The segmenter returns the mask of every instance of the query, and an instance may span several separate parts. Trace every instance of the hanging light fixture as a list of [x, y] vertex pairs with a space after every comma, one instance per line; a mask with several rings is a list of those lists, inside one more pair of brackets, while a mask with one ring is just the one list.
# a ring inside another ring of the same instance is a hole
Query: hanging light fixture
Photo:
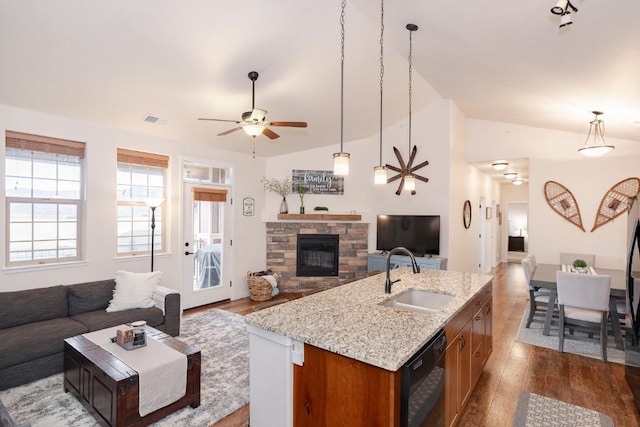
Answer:
[[340, 20], [341, 30], [341, 76], [340, 99], [340, 152], [333, 154], [334, 166], [334, 174], [340, 176], [349, 175], [349, 162], [350, 154], [343, 151], [343, 144], [344, 134], [343, 130], [344, 126], [344, 49], [345, 34], [344, 25], [344, 19], [346, 4], [346, 0], [342, 0]]
[[[409, 67], [409, 133], [408, 142], [409, 140], [409, 153], [411, 153], [412, 115], [412, 36], [413, 32], [418, 30], [418, 26], [414, 24], [407, 24], [405, 29], [409, 30], [409, 55], [408, 57]], [[404, 176], [404, 182], [403, 191], [415, 191], [416, 185], [415, 177], [410, 173]]]
[[588, 135], [583, 147], [578, 150], [579, 153], [590, 157], [599, 156], [608, 153], [614, 149], [615, 147], [606, 143], [604, 139], [604, 122], [598, 117], [604, 113], [597, 111], [593, 111], [595, 118], [591, 121]]
[[500, 160], [493, 163], [492, 164], [493, 169], [497, 171], [500, 171], [505, 169], [508, 167], [509, 163], [505, 161]]
[[561, 16], [559, 28], [562, 28], [571, 24], [572, 24], [571, 11], [576, 12], [579, 10], [568, 0], [558, 0], [555, 6], [551, 8], [551, 13], [557, 15]]
[[387, 175], [388, 170], [382, 163], [382, 131], [383, 125], [382, 121], [383, 113], [383, 79], [384, 73], [383, 50], [384, 22], [384, 0], [381, 0], [381, 12], [380, 50], [380, 108], [379, 141], [379, 165], [374, 167], [374, 184], [378, 185], [382, 185], [387, 183], [388, 176]]

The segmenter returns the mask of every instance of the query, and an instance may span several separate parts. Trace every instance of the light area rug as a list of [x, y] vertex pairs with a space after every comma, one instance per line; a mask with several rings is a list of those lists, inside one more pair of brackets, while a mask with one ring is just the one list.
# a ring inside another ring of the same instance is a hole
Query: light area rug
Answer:
[[[528, 306], [523, 314], [515, 340], [520, 342], [558, 351], [559, 337], [559, 331], [557, 325], [552, 325], [549, 336], [542, 335], [544, 324], [544, 318], [536, 316], [528, 329], [525, 327], [529, 312]], [[601, 349], [598, 334], [592, 338], [588, 338], [587, 334], [576, 332], [572, 337], [567, 330], [564, 343], [564, 352], [576, 354], [600, 360], [601, 358]], [[607, 349], [607, 358], [608, 362], [625, 364], [625, 352], [615, 348], [615, 339], [611, 334], [608, 338]]]
[[615, 427], [612, 419], [607, 415], [591, 410], [543, 396], [532, 393], [525, 392], [521, 392], [519, 396], [518, 403], [512, 427], [538, 427], [561, 426], [600, 427]]
[[[197, 408], [186, 407], [152, 425], [157, 426], [208, 426], [247, 404], [249, 400], [249, 340], [243, 316], [222, 310], [209, 310], [204, 312], [183, 317], [179, 339], [201, 350], [201, 405]], [[34, 427], [91, 427], [99, 425], [90, 413], [86, 411], [79, 401], [69, 393], [63, 392], [63, 374], [58, 374], [18, 387], [0, 392], [0, 398], [17, 424], [29, 423]]]

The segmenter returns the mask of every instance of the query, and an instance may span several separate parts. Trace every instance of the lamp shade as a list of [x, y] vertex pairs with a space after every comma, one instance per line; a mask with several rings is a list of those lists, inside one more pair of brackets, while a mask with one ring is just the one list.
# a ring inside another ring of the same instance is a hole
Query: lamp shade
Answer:
[[404, 177], [404, 181], [403, 190], [406, 191], [415, 191], [416, 185], [416, 181], [414, 176], [412, 175], [408, 175]]
[[568, 0], [559, 0], [554, 7], [551, 8], [551, 13], [558, 15], [562, 15], [567, 7]]
[[616, 147], [609, 145], [593, 145], [580, 148], [578, 151], [580, 154], [591, 157], [595, 157], [606, 154], [612, 151]]
[[384, 166], [375, 166], [374, 169], [374, 184], [378, 185], [382, 185], [387, 183], [387, 168]]
[[162, 198], [149, 198], [145, 200], [145, 203], [148, 207], [155, 208], [159, 207], [163, 202], [165, 200]]
[[334, 174], [340, 176], [344, 176], [349, 174], [349, 164], [350, 154], [343, 152], [333, 153], [334, 167]]
[[259, 124], [255, 123], [257, 124], [247, 124], [243, 125], [243, 129], [244, 131], [247, 135], [255, 137], [263, 133], [265, 127], [263, 124]]

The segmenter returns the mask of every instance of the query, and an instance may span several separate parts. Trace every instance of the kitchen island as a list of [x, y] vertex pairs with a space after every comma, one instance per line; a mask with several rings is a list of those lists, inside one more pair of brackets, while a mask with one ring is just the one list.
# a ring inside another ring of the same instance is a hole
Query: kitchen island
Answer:
[[[444, 328], [450, 345], [460, 349], [463, 340], [471, 350], [477, 348], [470, 335], [476, 335], [484, 341], [489, 334], [484, 316], [481, 333], [475, 334], [475, 326], [471, 323], [478, 312], [470, 304], [478, 304], [478, 310], [485, 307], [487, 301], [477, 299], [483, 295], [490, 295], [492, 276], [437, 270], [426, 270], [414, 275], [410, 268], [391, 270], [391, 280], [401, 279], [393, 285], [391, 294], [384, 294], [384, 273], [250, 314], [245, 318], [250, 332], [251, 386], [250, 399], [251, 425], [299, 425], [302, 416], [306, 425], [311, 425], [313, 416], [321, 417], [327, 423], [326, 410], [329, 405], [334, 414], [341, 413], [340, 404], [349, 398], [346, 393], [371, 393], [371, 402], [364, 396], [346, 405], [346, 417], [362, 412], [377, 425], [396, 425], [400, 380], [399, 369], [437, 333]], [[412, 289], [424, 290], [452, 295], [452, 299], [439, 310], [428, 314], [402, 310], [382, 305], [388, 299]], [[310, 404], [309, 388], [322, 390], [323, 402], [317, 398]], [[335, 389], [336, 384], [325, 375], [337, 375], [345, 380]], [[469, 335], [458, 343], [457, 336], [468, 325]], [[447, 365], [447, 380], [451, 379], [449, 369]], [[485, 350], [482, 365], [487, 361]], [[459, 375], [454, 375], [455, 382], [459, 382]], [[315, 384], [304, 384], [311, 379]], [[447, 364], [450, 358], [447, 348]], [[459, 358], [454, 362], [460, 366]]]

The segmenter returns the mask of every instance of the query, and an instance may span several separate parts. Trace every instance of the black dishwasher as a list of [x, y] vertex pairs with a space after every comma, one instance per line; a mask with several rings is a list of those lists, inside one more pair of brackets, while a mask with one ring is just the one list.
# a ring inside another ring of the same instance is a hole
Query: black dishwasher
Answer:
[[440, 330], [435, 336], [401, 367], [401, 411], [400, 427], [409, 427], [427, 426], [432, 427], [444, 426], [445, 400], [444, 386], [445, 378], [445, 355], [447, 340], [444, 331]]

